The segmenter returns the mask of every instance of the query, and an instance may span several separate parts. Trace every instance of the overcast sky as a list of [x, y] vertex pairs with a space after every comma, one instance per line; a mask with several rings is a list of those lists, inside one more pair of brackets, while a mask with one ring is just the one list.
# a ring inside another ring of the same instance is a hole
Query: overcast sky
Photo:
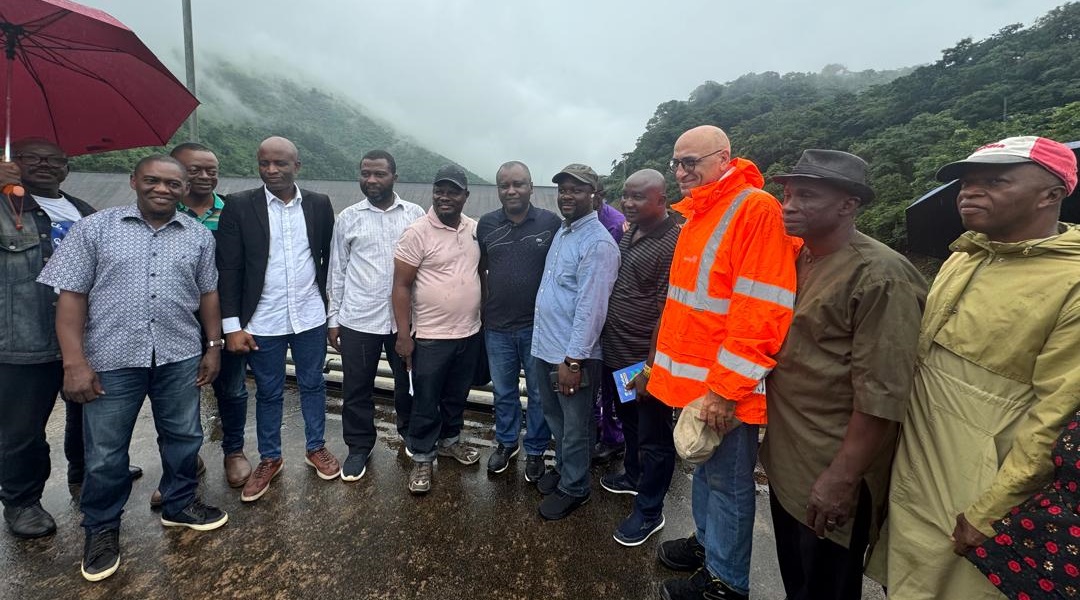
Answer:
[[[1064, 0], [829, 0], [758, 0], [750, 3], [715, 0], [633, 0], [421, 0], [372, 2], [365, 0], [192, 0], [197, 64], [217, 52], [258, 69], [305, 79], [331, 92], [353, 98], [418, 141], [492, 180], [498, 164], [514, 158], [529, 163], [539, 183], [569, 162], [584, 162], [607, 174], [614, 159], [631, 150], [659, 103], [684, 98], [706, 79], [725, 83], [747, 72], [818, 71], [828, 63], [842, 63], [850, 70], [887, 69], [932, 62], [963, 37], [984, 38], [1010, 23], [1030, 23]], [[132, 28], [183, 80], [181, 0], [81, 0], [86, 4], [105, 10]]]

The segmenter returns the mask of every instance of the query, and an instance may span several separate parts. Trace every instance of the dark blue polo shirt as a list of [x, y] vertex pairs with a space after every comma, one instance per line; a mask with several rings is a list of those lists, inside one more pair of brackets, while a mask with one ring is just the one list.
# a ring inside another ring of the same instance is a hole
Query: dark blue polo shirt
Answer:
[[499, 331], [513, 331], [532, 326], [535, 300], [543, 274], [546, 256], [554, 234], [563, 221], [552, 212], [532, 205], [521, 224], [514, 224], [501, 208], [480, 217], [477, 229], [477, 238], [481, 252], [481, 264], [486, 265], [487, 273], [485, 295], [482, 308], [483, 327]]

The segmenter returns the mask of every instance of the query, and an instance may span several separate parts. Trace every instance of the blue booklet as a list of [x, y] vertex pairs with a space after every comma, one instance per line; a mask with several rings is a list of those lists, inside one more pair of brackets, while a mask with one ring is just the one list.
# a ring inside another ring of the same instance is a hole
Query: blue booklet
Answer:
[[633, 378], [644, 369], [645, 363], [643, 361], [613, 372], [613, 376], [616, 384], [616, 390], [618, 391], [620, 402], [625, 403], [635, 400], [637, 395], [635, 390], [627, 390], [626, 387]]

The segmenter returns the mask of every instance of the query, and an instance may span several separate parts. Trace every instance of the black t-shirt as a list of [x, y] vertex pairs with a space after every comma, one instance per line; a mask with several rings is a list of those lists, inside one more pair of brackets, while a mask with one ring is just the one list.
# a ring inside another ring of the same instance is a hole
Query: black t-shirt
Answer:
[[501, 208], [482, 216], [478, 222], [477, 237], [481, 252], [481, 262], [487, 267], [487, 282], [482, 309], [483, 324], [486, 328], [501, 331], [512, 331], [532, 326], [537, 292], [542, 278], [546, 257], [554, 234], [562, 224], [561, 219], [552, 212], [532, 205], [525, 219], [519, 224], [514, 224]]

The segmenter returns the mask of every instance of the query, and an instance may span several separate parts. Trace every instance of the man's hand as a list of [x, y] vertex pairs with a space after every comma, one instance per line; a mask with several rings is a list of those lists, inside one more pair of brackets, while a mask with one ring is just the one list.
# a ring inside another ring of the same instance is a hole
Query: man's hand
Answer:
[[960, 556], [964, 556], [971, 550], [985, 542], [988, 538], [971, 524], [963, 513], [956, 515], [956, 525], [950, 539], [953, 543], [953, 549], [954, 553]]
[[644, 371], [640, 371], [634, 378], [629, 381], [625, 387], [626, 391], [632, 391], [636, 392], [636, 398], [640, 400], [651, 395], [646, 390], [649, 378], [645, 376]]
[[63, 393], [65, 398], [70, 401], [81, 404], [88, 403], [105, 394], [105, 390], [101, 386], [97, 374], [87, 363], [84, 362], [64, 367]]
[[327, 328], [327, 338], [328, 342], [336, 351], [341, 352], [339, 335], [340, 333], [340, 327]]
[[564, 363], [560, 363], [558, 367], [558, 381], [559, 393], [566, 396], [574, 396], [580, 389], [580, 384], [582, 375], [580, 370], [576, 373], [571, 371], [569, 367]]
[[241, 354], [246, 354], [259, 349], [252, 335], [242, 330], [230, 333], [225, 334], [226, 344], [226, 349], [231, 352]]
[[399, 334], [395, 346], [395, 350], [404, 363], [407, 371], [412, 371], [412, 355], [415, 347], [415, 343], [411, 336], [407, 334], [403, 335]]
[[819, 538], [823, 538], [826, 531], [832, 531], [843, 526], [853, 515], [857, 506], [860, 480], [849, 478], [831, 466], [820, 475], [811, 488], [807, 505], [806, 522]]
[[216, 378], [220, 370], [221, 348], [215, 346], [206, 350], [200, 362], [196, 384], [197, 388], [198, 387], [212, 383]]
[[721, 396], [709, 389], [703, 400], [702, 407], [698, 418], [706, 423], [711, 428], [723, 435], [738, 425], [738, 421], [734, 416], [736, 403]]
[[4, 162], [0, 161], [0, 187], [8, 185], [21, 185], [21, 171], [18, 165], [13, 162]]

